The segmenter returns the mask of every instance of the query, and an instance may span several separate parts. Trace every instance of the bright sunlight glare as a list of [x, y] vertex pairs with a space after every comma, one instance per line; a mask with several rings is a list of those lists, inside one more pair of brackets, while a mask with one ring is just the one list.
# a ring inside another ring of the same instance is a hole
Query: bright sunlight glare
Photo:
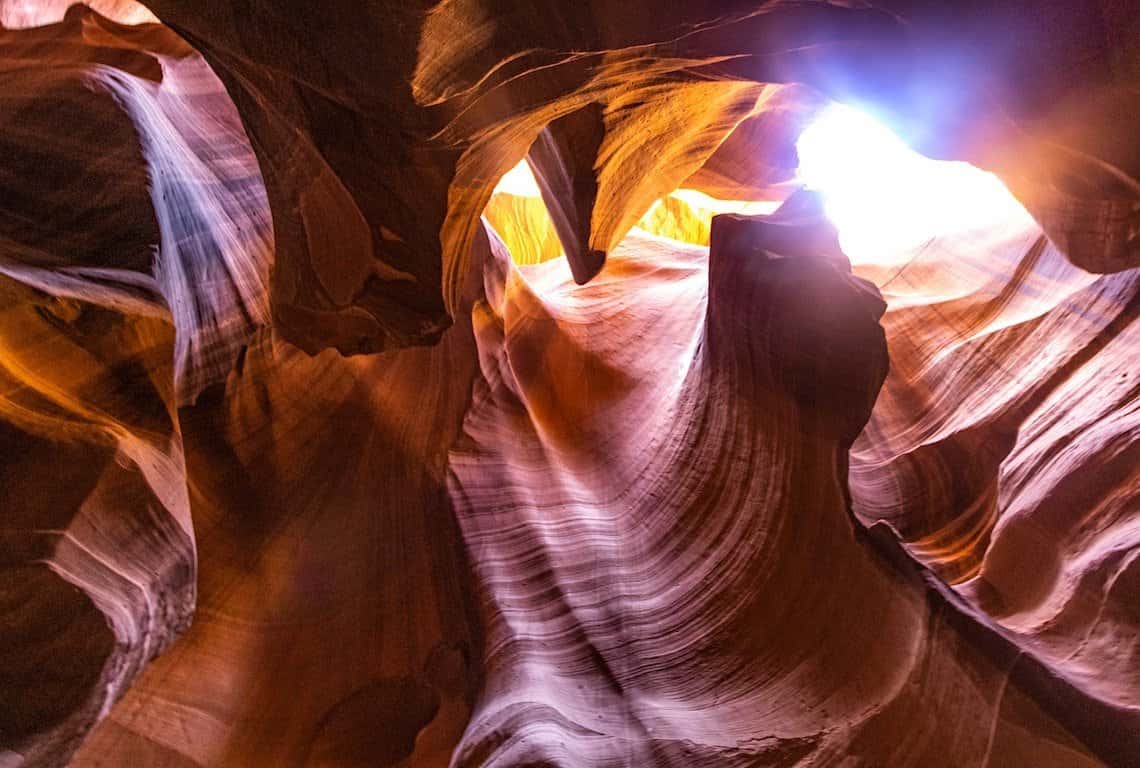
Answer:
[[504, 175], [494, 189], [494, 193], [502, 193], [514, 195], [520, 197], [540, 197], [541, 193], [536, 180], [525, 158]]
[[897, 261], [933, 238], [1011, 224], [1032, 223], [1028, 214], [997, 177], [966, 163], [934, 161], [913, 151], [879, 121], [849, 106], [834, 104], [827, 108], [797, 139], [798, 175], [806, 186], [822, 193], [826, 213], [838, 230], [842, 248], [853, 264], [886, 263]]

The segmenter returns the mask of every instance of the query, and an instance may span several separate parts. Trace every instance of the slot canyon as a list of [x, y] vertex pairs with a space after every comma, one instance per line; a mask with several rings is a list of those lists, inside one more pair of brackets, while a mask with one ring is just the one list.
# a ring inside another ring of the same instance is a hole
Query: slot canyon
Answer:
[[0, 0], [0, 768], [1140, 768], [1140, 0], [87, 0]]

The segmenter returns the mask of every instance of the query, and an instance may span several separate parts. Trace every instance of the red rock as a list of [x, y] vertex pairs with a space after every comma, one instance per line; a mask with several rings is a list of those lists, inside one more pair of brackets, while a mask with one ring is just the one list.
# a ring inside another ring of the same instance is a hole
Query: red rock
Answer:
[[[1140, 764], [1140, 329], [1140, 152], [1133, 124], [1140, 62], [1136, 3], [805, 3], [452, 0], [422, 4], [93, 0], [92, 9], [45, 0], [0, 0], [0, 766], [140, 766], [1127, 766]], [[939, 237], [895, 264], [849, 264], [816, 196], [796, 189], [794, 139], [831, 98], [885, 115], [916, 149], [997, 172], [1036, 220]], [[491, 196], [500, 177], [525, 160], [541, 197]]]

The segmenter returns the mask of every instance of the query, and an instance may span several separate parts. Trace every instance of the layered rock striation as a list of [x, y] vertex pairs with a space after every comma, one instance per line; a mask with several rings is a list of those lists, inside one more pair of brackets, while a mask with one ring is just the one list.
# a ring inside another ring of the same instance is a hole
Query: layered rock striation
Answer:
[[[0, 765], [9, 766], [1094, 766], [1140, 765], [1140, 388], [1139, 156], [1132, 124], [1140, 59], [1135, 3], [1003, 3], [947, 9], [932, 3], [636, 2], [241, 3], [0, 1]], [[875, 107], [921, 151], [996, 171], [1030, 214], [996, 227], [941, 236], [889, 263], [850, 265], [816, 198], [797, 189], [795, 138], [832, 99]], [[534, 175], [533, 192], [495, 187], [520, 162]]]

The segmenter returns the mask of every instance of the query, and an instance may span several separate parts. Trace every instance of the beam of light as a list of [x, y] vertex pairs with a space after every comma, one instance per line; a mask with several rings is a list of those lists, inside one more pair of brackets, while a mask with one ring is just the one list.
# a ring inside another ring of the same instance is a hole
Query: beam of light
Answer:
[[841, 246], [853, 264], [888, 263], [905, 259], [914, 249], [938, 237], [965, 234], [997, 226], [1032, 225], [1032, 219], [996, 176], [966, 163], [934, 161], [913, 151], [886, 127], [864, 113], [837, 103], [826, 108], [803, 132], [796, 142], [801, 182], [822, 194], [826, 213], [839, 232]]

